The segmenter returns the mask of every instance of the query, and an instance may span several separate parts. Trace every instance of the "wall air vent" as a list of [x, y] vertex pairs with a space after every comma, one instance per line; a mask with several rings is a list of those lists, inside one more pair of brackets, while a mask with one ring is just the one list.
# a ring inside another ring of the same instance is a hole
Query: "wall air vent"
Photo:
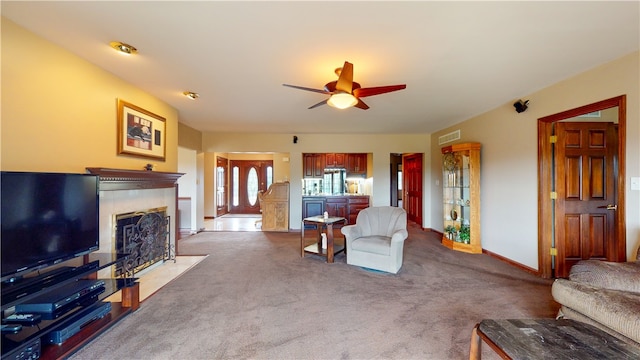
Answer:
[[439, 145], [441, 145], [452, 141], [459, 140], [461, 136], [460, 134], [460, 130], [456, 130], [456, 131], [449, 133], [446, 134], [439, 137]]

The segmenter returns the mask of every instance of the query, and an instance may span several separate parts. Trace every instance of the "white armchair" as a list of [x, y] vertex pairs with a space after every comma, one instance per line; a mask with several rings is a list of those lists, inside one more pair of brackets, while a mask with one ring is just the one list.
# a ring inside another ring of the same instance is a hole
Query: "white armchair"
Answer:
[[347, 264], [393, 273], [397, 273], [403, 265], [403, 249], [404, 241], [408, 236], [406, 211], [402, 208], [387, 206], [365, 208], [359, 212], [355, 224], [342, 227], [341, 232], [345, 235]]

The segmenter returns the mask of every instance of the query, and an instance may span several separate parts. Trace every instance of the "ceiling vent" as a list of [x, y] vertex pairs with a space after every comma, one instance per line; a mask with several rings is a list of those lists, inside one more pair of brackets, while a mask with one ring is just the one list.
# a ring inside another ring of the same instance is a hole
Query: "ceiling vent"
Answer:
[[456, 130], [456, 131], [443, 135], [439, 137], [439, 145], [441, 145], [452, 141], [459, 140], [461, 136], [460, 135], [460, 130]]

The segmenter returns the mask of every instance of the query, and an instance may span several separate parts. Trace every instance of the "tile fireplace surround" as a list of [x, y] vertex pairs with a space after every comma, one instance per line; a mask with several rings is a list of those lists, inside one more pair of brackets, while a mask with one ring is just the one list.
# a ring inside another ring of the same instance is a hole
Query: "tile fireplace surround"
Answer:
[[99, 175], [99, 199], [100, 247], [98, 251], [106, 253], [114, 251], [115, 247], [115, 232], [114, 215], [131, 212], [142, 211], [149, 209], [166, 207], [166, 213], [170, 218], [170, 243], [178, 253], [177, 240], [179, 219], [177, 219], [178, 186], [177, 181], [183, 174], [177, 173], [99, 168], [86, 168], [89, 174]]

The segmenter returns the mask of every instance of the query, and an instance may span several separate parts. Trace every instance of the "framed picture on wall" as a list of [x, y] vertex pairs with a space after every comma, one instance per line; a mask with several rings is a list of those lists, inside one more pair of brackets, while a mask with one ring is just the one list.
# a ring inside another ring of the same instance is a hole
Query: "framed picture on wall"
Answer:
[[164, 118], [130, 103], [122, 100], [118, 99], [117, 104], [118, 140], [118, 154], [123, 154], [155, 159], [165, 160], [166, 152], [166, 123]]

